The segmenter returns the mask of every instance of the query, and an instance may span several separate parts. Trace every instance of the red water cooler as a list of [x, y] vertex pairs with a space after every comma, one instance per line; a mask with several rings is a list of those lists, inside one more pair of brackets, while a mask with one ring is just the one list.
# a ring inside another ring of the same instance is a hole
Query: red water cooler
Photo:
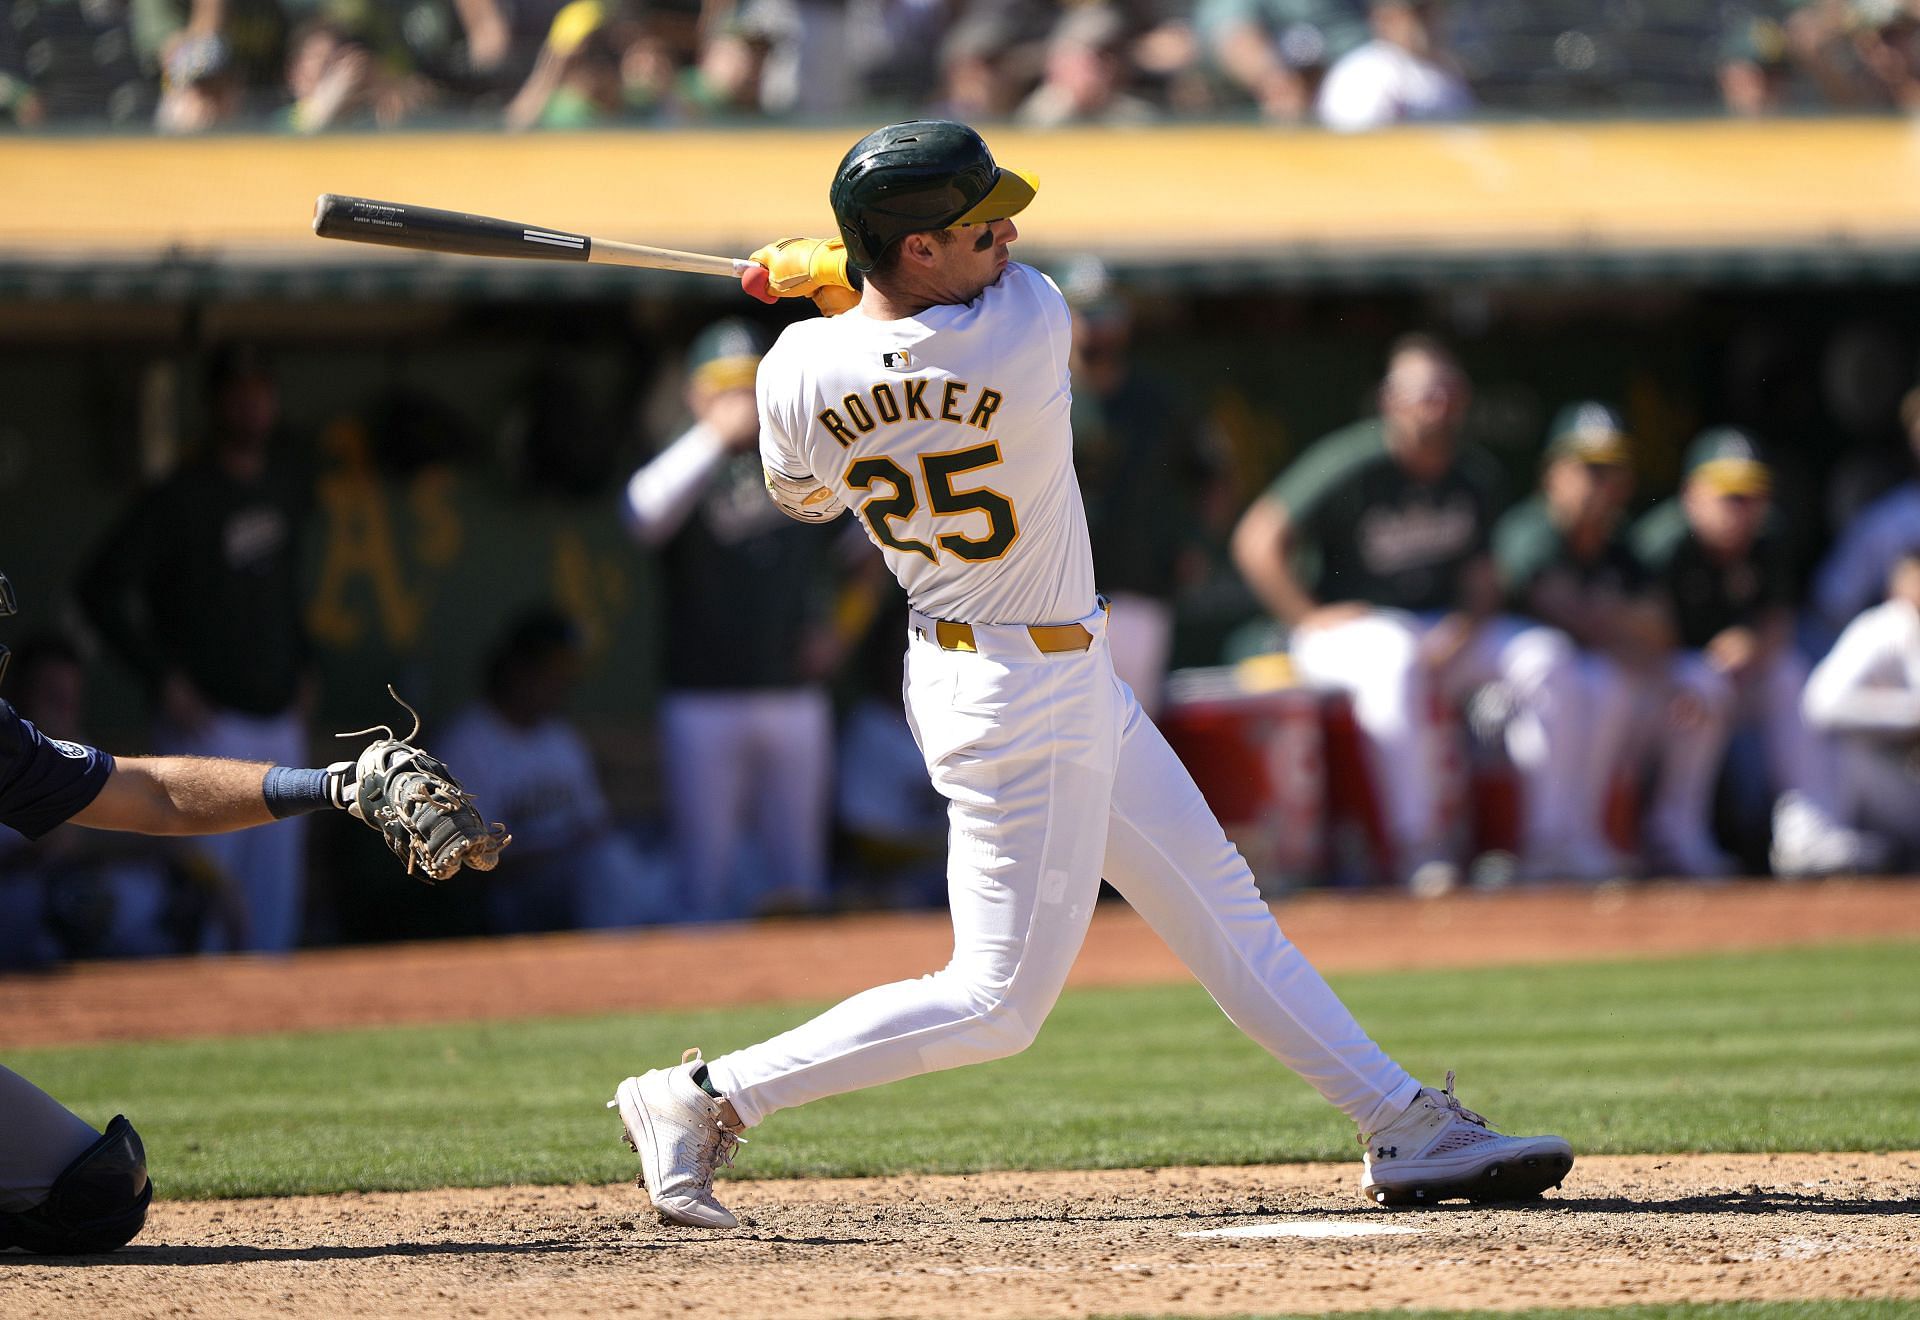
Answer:
[[1166, 707], [1159, 724], [1230, 837], [1247, 860], [1264, 892], [1270, 895], [1324, 880], [1331, 860], [1330, 794], [1325, 717], [1330, 694], [1294, 686], [1277, 686], [1260, 671], [1234, 666], [1180, 671], [1170, 677]]

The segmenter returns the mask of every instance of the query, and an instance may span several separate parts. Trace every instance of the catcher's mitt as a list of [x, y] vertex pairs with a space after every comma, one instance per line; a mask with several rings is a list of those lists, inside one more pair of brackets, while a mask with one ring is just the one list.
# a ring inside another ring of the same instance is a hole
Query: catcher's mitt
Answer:
[[[411, 743], [420, 730], [419, 716], [388, 686], [390, 695], [414, 716], [414, 727], [406, 738], [395, 738], [388, 726], [374, 726], [388, 735], [365, 747], [355, 762], [341, 762], [332, 767], [348, 812], [380, 832], [394, 853], [406, 861], [409, 875], [418, 867], [430, 881], [445, 880], [464, 866], [481, 871], [492, 870], [511, 836], [498, 821], [488, 826], [473, 805], [473, 800], [444, 763]], [[351, 737], [376, 731], [369, 729], [338, 736]]]

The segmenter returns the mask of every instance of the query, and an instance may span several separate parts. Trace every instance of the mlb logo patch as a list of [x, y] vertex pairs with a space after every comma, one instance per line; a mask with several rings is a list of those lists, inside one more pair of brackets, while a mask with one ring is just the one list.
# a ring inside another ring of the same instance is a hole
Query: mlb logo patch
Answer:
[[884, 368], [901, 371], [909, 370], [912, 365], [912, 356], [907, 350], [894, 350], [881, 353], [881, 361]]

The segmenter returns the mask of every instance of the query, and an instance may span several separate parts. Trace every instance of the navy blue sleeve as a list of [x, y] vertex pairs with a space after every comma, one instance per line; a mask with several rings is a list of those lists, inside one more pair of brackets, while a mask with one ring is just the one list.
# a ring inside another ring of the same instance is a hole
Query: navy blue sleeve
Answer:
[[0, 823], [12, 828], [31, 840], [39, 838], [89, 805], [102, 789], [115, 768], [111, 754], [83, 745], [48, 738], [0, 699]]

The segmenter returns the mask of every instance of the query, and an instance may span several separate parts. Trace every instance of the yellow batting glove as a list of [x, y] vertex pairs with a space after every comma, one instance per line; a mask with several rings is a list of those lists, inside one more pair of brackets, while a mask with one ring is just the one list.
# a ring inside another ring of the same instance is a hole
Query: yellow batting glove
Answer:
[[787, 297], [811, 297], [826, 315], [836, 315], [858, 303], [858, 295], [848, 274], [844, 244], [838, 239], [793, 238], [773, 243], [755, 251], [748, 259], [767, 270], [766, 292], [763, 296], [748, 283], [748, 291], [768, 302]]
[[811, 295], [812, 299], [823, 314], [830, 317], [838, 315], [857, 306], [861, 295], [849, 288], [843, 288], [836, 285], [824, 285]]

